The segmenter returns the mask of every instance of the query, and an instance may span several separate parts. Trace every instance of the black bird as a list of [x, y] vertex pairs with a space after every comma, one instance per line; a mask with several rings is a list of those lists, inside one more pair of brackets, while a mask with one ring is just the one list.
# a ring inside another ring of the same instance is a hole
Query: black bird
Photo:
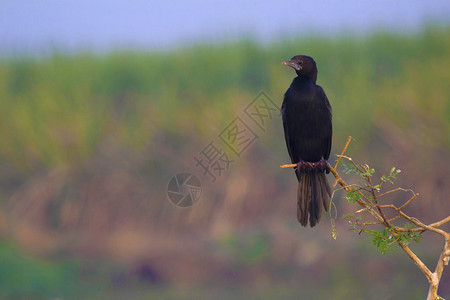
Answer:
[[332, 194], [324, 172], [329, 173], [327, 160], [330, 154], [332, 139], [332, 117], [331, 106], [323, 89], [316, 82], [318, 72], [315, 61], [311, 57], [303, 55], [296, 55], [289, 61], [284, 61], [283, 64], [292, 67], [298, 75], [293, 81], [285, 94], [281, 110], [286, 143], [292, 163], [297, 164], [295, 172], [299, 182], [297, 194], [297, 217], [300, 224], [304, 226], [308, 225], [308, 214], [311, 227], [315, 226], [321, 219], [322, 204], [328, 211], [328, 199]]

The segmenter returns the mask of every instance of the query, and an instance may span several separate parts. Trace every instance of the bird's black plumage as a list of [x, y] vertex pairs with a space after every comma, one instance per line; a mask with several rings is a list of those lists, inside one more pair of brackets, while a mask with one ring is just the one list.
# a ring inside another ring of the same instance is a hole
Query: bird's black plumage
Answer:
[[307, 226], [309, 217], [309, 222], [311, 227], [315, 226], [320, 220], [322, 203], [326, 211], [328, 207], [328, 199], [331, 195], [330, 188], [324, 173], [329, 171], [326, 161], [330, 154], [332, 138], [332, 119], [331, 106], [323, 89], [316, 82], [318, 73], [315, 61], [310, 56], [299, 55], [282, 63], [295, 69], [298, 76], [293, 81], [285, 94], [281, 110], [286, 143], [292, 163], [298, 164], [296, 171], [297, 178], [299, 182], [297, 196], [297, 219], [303, 226]]

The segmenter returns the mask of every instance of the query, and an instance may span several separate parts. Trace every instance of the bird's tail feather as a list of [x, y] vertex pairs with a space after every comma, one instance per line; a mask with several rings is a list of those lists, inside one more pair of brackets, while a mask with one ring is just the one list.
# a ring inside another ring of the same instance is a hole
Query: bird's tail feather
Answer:
[[323, 205], [326, 211], [328, 211], [328, 198], [331, 197], [331, 190], [327, 180], [323, 171], [314, 170], [312, 171], [302, 171], [296, 171], [299, 180], [297, 198], [297, 216], [299, 223], [303, 226], [307, 226], [308, 222], [308, 214], [309, 218], [310, 226], [313, 227], [320, 221], [322, 211], [321, 206]]

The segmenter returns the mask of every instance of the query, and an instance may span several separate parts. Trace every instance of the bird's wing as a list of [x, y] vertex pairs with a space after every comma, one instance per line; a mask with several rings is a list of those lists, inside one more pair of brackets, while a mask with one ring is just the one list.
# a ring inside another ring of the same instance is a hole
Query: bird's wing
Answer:
[[[287, 116], [286, 105], [285, 107], [286, 100], [284, 100], [281, 108], [281, 112], [282, 116], [284, 132], [286, 144], [290, 158], [292, 163], [295, 164], [299, 162], [298, 151], [293, 147], [297, 144], [291, 139], [295, 138], [295, 133], [292, 131], [295, 131], [292, 125], [292, 123], [290, 127], [288, 120], [287, 122]], [[299, 170], [295, 170], [295, 174], [296, 174], [298, 180], [300, 180], [300, 175]], [[286, 94], [285, 97], [286, 99]]]
[[332, 110], [331, 105], [322, 87], [318, 86], [318, 87], [320, 91], [319, 96], [322, 103], [324, 104], [328, 114], [326, 120], [322, 120], [327, 123], [327, 137], [325, 141], [324, 147], [325, 151], [323, 156], [325, 160], [328, 160], [330, 155], [332, 142]]
[[[293, 135], [289, 133], [291, 129], [292, 130], [289, 126], [289, 122], [287, 121], [286, 108], [285, 106], [286, 100], [284, 100], [281, 109], [282, 118], [283, 122], [284, 133], [286, 144], [290, 158], [291, 158], [292, 163], [296, 163], [298, 162], [297, 157], [294, 157], [294, 149], [292, 148], [293, 144], [291, 140], [291, 139]], [[286, 98], [286, 94], [284, 97]]]

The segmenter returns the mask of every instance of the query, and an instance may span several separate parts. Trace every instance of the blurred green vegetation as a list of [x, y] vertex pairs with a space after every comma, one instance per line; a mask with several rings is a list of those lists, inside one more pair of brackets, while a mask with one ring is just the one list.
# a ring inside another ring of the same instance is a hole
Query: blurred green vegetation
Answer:
[[344, 139], [350, 134], [361, 139], [369, 139], [376, 123], [387, 120], [402, 127], [408, 127], [418, 118], [431, 118], [434, 128], [424, 128], [440, 146], [448, 147], [449, 122], [450, 106], [448, 101], [450, 72], [450, 37], [448, 28], [430, 28], [415, 34], [401, 34], [377, 33], [365, 38], [361, 37], [315, 38], [291, 40], [263, 46], [251, 40], [215, 45], [198, 45], [165, 53], [118, 52], [102, 56], [85, 53], [68, 56], [61, 53], [39, 58], [25, 57], [0, 60], [0, 106], [1, 133], [0, 158], [28, 172], [41, 167], [59, 164], [73, 164], [92, 155], [106, 136], [113, 135], [126, 144], [135, 147], [151, 144], [157, 130], [172, 132], [183, 140], [207, 138], [214, 135], [210, 128], [210, 123], [223, 124], [232, 117], [233, 111], [262, 89], [281, 103], [283, 93], [294, 75], [292, 71], [280, 66], [280, 61], [300, 53], [313, 55], [319, 66], [319, 84], [323, 85], [333, 106], [335, 135], [337, 140]]
[[15, 245], [10, 241], [1, 240], [0, 245], [0, 297], [3, 299], [49, 299], [54, 298], [77, 299], [93, 293], [93, 288], [88, 283], [81, 280], [81, 274], [79, 266], [74, 261], [56, 262], [50, 260], [42, 259], [38, 260]]
[[[216, 185], [202, 205], [184, 214], [169, 205], [165, 199], [165, 186], [173, 172], [187, 166], [197, 152], [220, 132], [262, 90], [279, 104], [294, 75], [292, 70], [282, 66], [280, 62], [298, 54], [312, 55], [317, 62], [319, 71], [318, 84], [323, 86], [333, 107], [333, 152], [339, 152], [349, 135], [353, 136], [352, 153], [383, 171], [395, 166], [401, 168], [408, 184], [430, 198], [423, 204], [434, 213], [448, 214], [449, 205], [437, 202], [448, 187], [435, 169], [448, 161], [450, 145], [450, 28], [430, 26], [419, 32], [409, 34], [378, 32], [364, 37], [347, 36], [298, 38], [265, 45], [249, 39], [219, 44], [201, 44], [166, 52], [119, 51], [101, 55], [87, 52], [70, 55], [57, 52], [49, 56], [0, 58], [0, 197], [3, 217], [14, 211], [14, 225], [26, 223], [40, 235], [62, 240], [52, 251], [67, 251], [76, 256], [91, 253], [112, 258], [133, 256], [136, 244], [164, 240], [157, 234], [165, 229], [185, 246], [185, 235], [199, 236], [208, 229], [210, 235], [196, 244], [216, 249], [230, 264], [217, 281], [225, 280], [226, 287], [206, 284], [206, 289], [198, 288], [205, 280], [187, 289], [181, 284], [181, 292], [169, 285], [180, 278], [162, 269], [171, 267], [172, 257], [165, 263], [163, 250], [150, 260], [157, 271], [142, 272], [145, 283], [124, 280], [135, 262], [115, 273], [114, 268], [92, 273], [92, 278], [102, 278], [98, 285], [107, 299], [134, 298], [231, 298], [294, 298], [300, 294], [319, 299], [380, 299], [377, 293], [383, 290], [386, 299], [393, 295], [403, 299], [421, 299], [427, 285], [414, 284], [415, 288], [403, 277], [416, 271], [421, 281], [421, 275], [408, 259], [396, 261], [401, 255], [392, 256], [384, 266], [397, 265], [388, 275], [378, 267], [383, 258], [378, 257], [366, 267], [366, 257], [375, 255], [368, 240], [365, 248], [348, 242], [344, 228], [339, 229], [348, 248], [336, 248], [335, 258], [323, 253], [329, 245], [316, 236], [329, 237], [329, 227], [314, 233], [302, 232], [305, 243], [299, 238], [293, 242], [299, 226], [288, 223], [295, 235], [270, 228], [271, 224], [286, 222], [287, 211], [292, 212], [295, 191], [294, 176], [278, 170], [278, 165], [288, 161], [279, 123], [264, 136], [248, 157], [240, 159], [234, 178]], [[0, 297], [9, 299], [62, 297], [67, 298], [94, 297], [84, 281], [86, 276], [79, 268], [88, 262], [50, 262], [30, 257], [7, 241], [0, 242]], [[134, 237], [113, 235], [141, 216], [125, 205], [142, 196], [149, 203], [150, 213], [139, 211], [150, 224], [145, 223], [145, 241]], [[29, 237], [2, 221], [0, 225], [2, 235], [22, 240]], [[203, 271], [215, 266], [199, 251], [199, 268]], [[229, 217], [231, 230], [222, 232], [220, 213]], [[257, 229], [254, 234], [242, 233], [241, 226], [252, 222]], [[116, 244], [102, 240], [106, 234], [121, 241]], [[71, 240], [72, 225], [83, 238]], [[280, 238], [292, 252], [277, 249]], [[93, 215], [80, 213], [82, 222], [76, 219], [85, 205]], [[243, 190], [235, 191], [234, 181], [246, 186]], [[34, 211], [27, 210], [28, 201], [35, 201]], [[380, 278], [387, 278], [381, 285], [370, 283]], [[297, 250], [312, 253], [298, 258]], [[188, 270], [183, 278], [195, 278]], [[285, 257], [294, 257], [295, 262], [285, 261]], [[218, 272], [203, 277], [211, 280]], [[279, 201], [277, 209], [272, 206], [274, 200]], [[252, 179], [257, 172], [260, 182]], [[75, 199], [82, 199], [79, 207]]]

